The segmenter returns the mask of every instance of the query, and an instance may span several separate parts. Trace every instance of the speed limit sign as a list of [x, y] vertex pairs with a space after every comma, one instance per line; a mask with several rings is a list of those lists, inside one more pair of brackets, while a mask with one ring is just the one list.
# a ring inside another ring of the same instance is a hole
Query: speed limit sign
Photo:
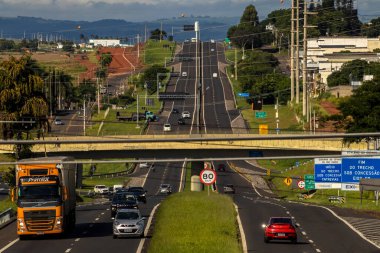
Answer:
[[201, 183], [205, 184], [206, 185], [210, 185], [214, 183], [215, 183], [216, 179], [216, 172], [214, 170], [204, 169], [206, 170], [202, 170], [200, 174], [200, 179]]

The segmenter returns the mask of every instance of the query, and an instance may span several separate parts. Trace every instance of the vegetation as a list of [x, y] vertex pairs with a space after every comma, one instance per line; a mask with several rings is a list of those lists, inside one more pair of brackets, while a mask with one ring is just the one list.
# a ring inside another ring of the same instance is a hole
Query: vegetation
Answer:
[[232, 199], [228, 196], [219, 194], [211, 193], [209, 197], [206, 192], [185, 192], [172, 195], [164, 201], [162, 203], [158, 210], [153, 236], [149, 245], [148, 252], [160, 253], [161, 252], [175, 252], [179, 253], [192, 252], [241, 252], [242, 248], [238, 241], [238, 231], [236, 221], [236, 212], [234, 208]]
[[[323, 205], [336, 205], [340, 207], [361, 210], [370, 210], [380, 212], [380, 207], [375, 204], [374, 192], [364, 191], [363, 196], [363, 204], [361, 204], [360, 197], [360, 192], [342, 191], [338, 189], [310, 190], [303, 190], [289, 186], [284, 183], [285, 178], [290, 177], [294, 180], [299, 180], [307, 174], [314, 174], [314, 164], [313, 160], [298, 160], [300, 161], [294, 160], [259, 160], [258, 162], [262, 167], [271, 169], [271, 176], [265, 178], [270, 184], [272, 189], [279, 197], [291, 200], [296, 200]], [[332, 203], [328, 201], [329, 196], [336, 196], [339, 195], [345, 197], [345, 203]], [[295, 166], [298, 161], [299, 167]]]
[[153, 40], [165, 40], [163, 39], [167, 37], [167, 35], [166, 31], [162, 30], [161, 30], [157, 28], [157, 29], [151, 31], [151, 34], [150, 39]]
[[164, 65], [166, 59], [164, 58], [168, 58], [172, 57], [175, 50], [175, 43], [170, 41], [162, 40], [161, 42], [154, 40], [149, 40], [145, 43], [144, 48], [144, 64], [147, 65], [154, 65], [158, 64], [160, 65]]

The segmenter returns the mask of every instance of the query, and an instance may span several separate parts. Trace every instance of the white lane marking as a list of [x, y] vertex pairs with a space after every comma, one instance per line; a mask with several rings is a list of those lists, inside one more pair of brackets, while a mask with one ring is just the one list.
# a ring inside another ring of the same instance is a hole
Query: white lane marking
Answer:
[[95, 221], [98, 221], [99, 219], [100, 218], [96, 218]]
[[0, 248], [0, 253], [3, 252], [9, 248], [14, 244], [19, 241], [19, 238], [16, 239], [9, 243], [1, 249]]
[[145, 184], [148, 176], [151, 170], [152, 166], [156, 166], [154, 164], [154, 162], [149, 168], [148, 172], [145, 174], [142, 186], [143, 188]]
[[69, 249], [66, 249], [65, 253], [67, 253], [71, 251], [71, 248], [67, 248]]
[[[334, 216], [338, 219], [340, 220], [347, 225], [350, 229], [356, 233], [364, 240], [368, 242], [374, 246], [375, 247], [379, 249], [380, 249], [380, 246], [373, 242], [367, 238], [358, 230], [347, 221], [339, 216], [332, 210], [326, 207], [322, 206], [320, 206], [309, 204], [309, 206], [312, 206], [322, 208], [327, 210]], [[292, 202], [295, 203], [302, 204], [304, 203]]]
[[320, 253], [322, 251], [320, 249], [316, 249], [316, 252]]
[[248, 252], [247, 247], [246, 237], [244, 231], [240, 217], [238, 210], [238, 206], [235, 204], [234, 204], [236, 212], [237, 212], [237, 219], [240, 233], [241, 237], [242, 245], [243, 249], [243, 253], [247, 253]]
[[79, 238], [77, 238], [76, 237], [75, 242], [77, 242], [81, 239]]
[[304, 235], [306, 235], [306, 232], [304, 231], [300, 232]]
[[102, 212], [101, 215], [104, 215], [106, 213]]
[[109, 208], [105, 209], [108, 211], [111, 209]]
[[315, 242], [313, 240], [309, 240], [309, 241], [311, 244]]
[[156, 205], [151, 212], [150, 215], [149, 219], [144, 231], [144, 236], [145, 234], [144, 238], [141, 239], [138, 247], [136, 253], [141, 253], [146, 239], [146, 237], [149, 231], [154, 214], [156, 211], [156, 210], [160, 204], [160, 203]]
[[185, 160], [182, 166], [182, 170], [181, 173], [180, 183], [179, 187], [178, 192], [180, 192], [184, 189], [182, 189], [183, 181], [184, 173], [185, 169], [184, 169], [187, 164]]

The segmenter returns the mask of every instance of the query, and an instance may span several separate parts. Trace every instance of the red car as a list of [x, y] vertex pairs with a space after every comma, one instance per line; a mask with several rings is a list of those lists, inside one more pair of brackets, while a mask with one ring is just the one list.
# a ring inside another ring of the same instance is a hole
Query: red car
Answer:
[[264, 236], [264, 240], [267, 244], [270, 240], [289, 240], [293, 243], [297, 243], [297, 236], [296, 227], [293, 223], [292, 219], [289, 217], [271, 217], [267, 225], [263, 225], [265, 229]]

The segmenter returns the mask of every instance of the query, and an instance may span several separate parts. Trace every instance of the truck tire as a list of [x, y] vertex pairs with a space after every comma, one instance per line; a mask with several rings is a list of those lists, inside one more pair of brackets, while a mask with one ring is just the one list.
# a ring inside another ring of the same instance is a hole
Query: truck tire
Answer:
[[26, 235], [19, 235], [19, 240], [21, 241], [29, 239], [28, 238], [28, 236]]

